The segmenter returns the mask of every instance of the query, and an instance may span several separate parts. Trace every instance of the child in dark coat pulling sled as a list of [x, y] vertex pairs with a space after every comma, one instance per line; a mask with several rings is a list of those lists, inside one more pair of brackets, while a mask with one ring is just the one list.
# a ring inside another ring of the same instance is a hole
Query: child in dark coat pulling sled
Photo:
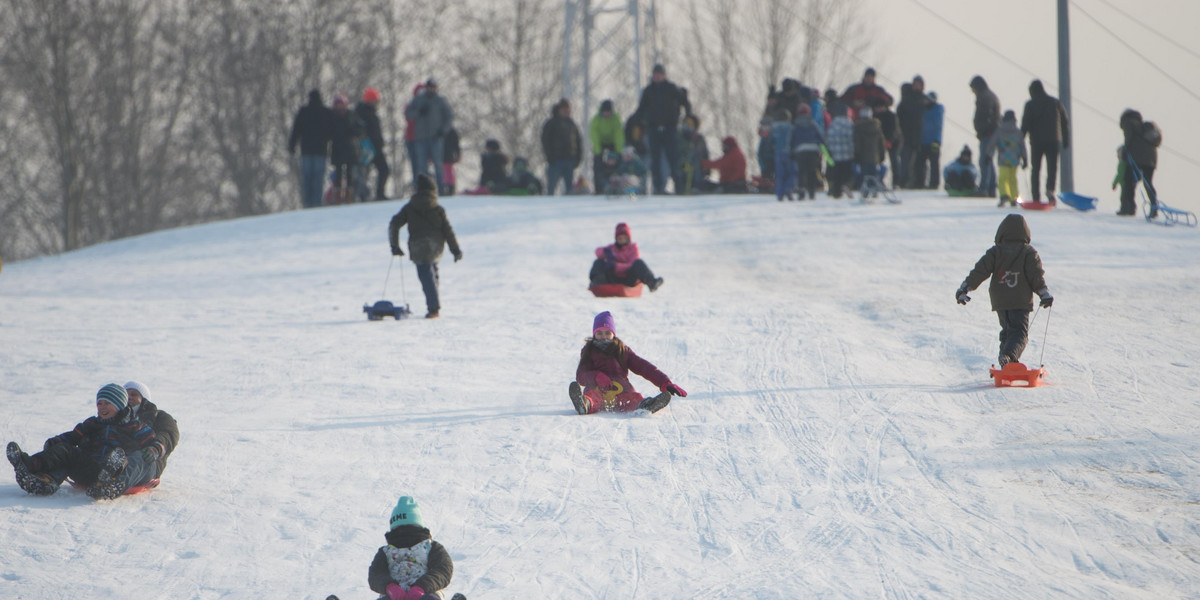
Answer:
[[[578, 414], [588, 414], [604, 411], [630, 411], [641, 408], [656, 413], [668, 404], [672, 395], [686, 397], [688, 393], [674, 383], [654, 365], [637, 355], [616, 336], [614, 319], [610, 312], [606, 311], [597, 315], [594, 320], [592, 337], [587, 339], [582, 351], [575, 379], [569, 386], [569, 395]], [[628, 375], [630, 371], [646, 379], [658, 387], [661, 392], [658, 396], [643, 398], [629, 382]]]
[[967, 293], [977, 288], [985, 279], [991, 278], [989, 293], [993, 310], [997, 313], [1001, 328], [998, 362], [1000, 367], [1011, 362], [1018, 362], [1028, 340], [1029, 315], [1033, 308], [1031, 297], [1035, 293], [1040, 297], [1040, 307], [1049, 308], [1054, 303], [1044, 279], [1044, 272], [1038, 252], [1030, 245], [1031, 232], [1024, 218], [1017, 214], [1009, 214], [999, 226], [995, 238], [995, 243], [978, 261], [956, 292], [956, 301], [962, 306], [971, 300]]

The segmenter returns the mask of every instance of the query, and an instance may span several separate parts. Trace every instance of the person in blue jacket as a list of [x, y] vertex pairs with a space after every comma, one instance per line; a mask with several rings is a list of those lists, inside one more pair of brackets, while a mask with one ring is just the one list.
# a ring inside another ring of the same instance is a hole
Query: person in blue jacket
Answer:
[[938, 189], [940, 185], [940, 150], [944, 119], [944, 106], [938, 103], [936, 92], [931, 91], [926, 96], [920, 148], [912, 171], [914, 183], [914, 189]]

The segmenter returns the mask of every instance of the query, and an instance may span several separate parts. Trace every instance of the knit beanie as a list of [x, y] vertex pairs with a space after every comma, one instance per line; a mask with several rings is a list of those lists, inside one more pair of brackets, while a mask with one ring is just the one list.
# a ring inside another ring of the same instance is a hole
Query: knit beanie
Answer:
[[150, 394], [146, 385], [140, 382], [136, 381], [130, 381], [125, 383], [124, 387], [127, 391], [132, 390], [137, 390], [141, 396], [143, 400], [150, 400]]
[[630, 227], [625, 223], [617, 223], [615, 230], [614, 237], [624, 235], [632, 239]]
[[437, 189], [437, 185], [433, 177], [425, 173], [423, 173], [417, 177], [416, 184], [416, 188], [417, 192], [432, 192]]
[[395, 529], [400, 526], [405, 525], [415, 525], [423, 527], [423, 521], [419, 505], [415, 501], [411, 496], [401, 496], [392, 512], [390, 520], [390, 528]]
[[595, 316], [593, 324], [593, 335], [600, 330], [606, 330], [613, 333], [615, 336], [615, 322], [612, 315], [609, 311], [605, 311]]
[[96, 398], [97, 401], [105, 401], [110, 403], [120, 411], [126, 408], [128, 401], [126, 389], [121, 385], [114, 383], [109, 383], [102, 387], [98, 392]]

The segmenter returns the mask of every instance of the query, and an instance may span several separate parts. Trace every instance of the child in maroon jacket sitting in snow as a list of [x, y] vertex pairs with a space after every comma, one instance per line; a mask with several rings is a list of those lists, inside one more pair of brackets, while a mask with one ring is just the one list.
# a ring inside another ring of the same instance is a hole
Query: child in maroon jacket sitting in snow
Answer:
[[620, 222], [615, 228], [615, 243], [597, 248], [595, 252], [597, 257], [590, 271], [591, 286], [618, 283], [632, 287], [640, 282], [646, 284], [653, 293], [663, 284], [663, 279], [655, 276], [640, 256], [637, 244], [632, 242], [629, 225]]
[[[654, 413], [668, 404], [672, 395], [686, 397], [688, 393], [674, 383], [654, 365], [637, 355], [616, 336], [614, 319], [610, 312], [605, 311], [595, 317], [593, 325], [593, 336], [587, 339], [582, 351], [575, 379], [569, 386], [569, 395], [578, 414], [589, 414], [601, 411], [629, 411], [641, 408]], [[630, 371], [646, 379], [659, 388], [662, 393], [656, 396], [644, 398], [630, 384], [628, 377]]]

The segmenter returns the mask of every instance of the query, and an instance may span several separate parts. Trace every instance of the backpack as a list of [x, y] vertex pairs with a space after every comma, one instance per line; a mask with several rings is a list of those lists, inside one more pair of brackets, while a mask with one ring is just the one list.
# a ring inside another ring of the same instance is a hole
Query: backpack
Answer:
[[1162, 133], [1160, 128], [1152, 121], [1147, 121], [1143, 123], [1143, 138], [1154, 147], [1160, 147], [1162, 140]]

